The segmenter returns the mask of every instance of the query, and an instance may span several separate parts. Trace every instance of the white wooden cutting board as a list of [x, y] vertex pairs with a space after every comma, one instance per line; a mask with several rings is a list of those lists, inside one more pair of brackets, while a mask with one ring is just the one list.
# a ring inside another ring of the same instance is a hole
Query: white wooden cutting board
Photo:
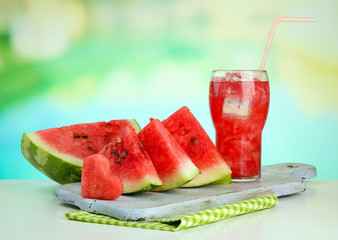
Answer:
[[306, 187], [305, 183], [302, 179], [308, 179], [316, 176], [316, 168], [311, 165], [295, 163], [284, 163], [280, 164], [272, 165], [262, 167], [262, 175], [260, 180], [253, 182], [236, 182], [226, 185], [210, 185], [194, 188], [178, 188], [163, 192], [149, 192], [127, 195], [123, 195], [117, 199], [112, 201], [85, 199], [81, 197], [81, 183], [72, 183], [59, 186], [56, 192], [56, 196], [61, 202], [77, 206], [82, 210], [89, 212], [107, 215], [122, 220], [145, 221], [151, 221], [163, 218], [176, 216], [225, 205], [232, 203], [257, 197], [272, 194], [279, 196], [283, 196], [305, 191]]

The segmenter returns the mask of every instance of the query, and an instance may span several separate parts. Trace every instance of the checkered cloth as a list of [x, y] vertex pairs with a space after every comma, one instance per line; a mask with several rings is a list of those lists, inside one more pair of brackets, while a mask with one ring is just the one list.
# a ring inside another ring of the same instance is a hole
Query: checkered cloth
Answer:
[[178, 231], [184, 229], [211, 223], [232, 217], [273, 207], [277, 205], [278, 200], [275, 195], [270, 195], [266, 196], [260, 197], [223, 206], [205, 210], [189, 214], [182, 215], [174, 217], [160, 219], [155, 221], [148, 222], [130, 221], [122, 221], [108, 216], [90, 213], [83, 211], [66, 212], [65, 215], [68, 219], [86, 222], [122, 226], [149, 229], [173, 231]]

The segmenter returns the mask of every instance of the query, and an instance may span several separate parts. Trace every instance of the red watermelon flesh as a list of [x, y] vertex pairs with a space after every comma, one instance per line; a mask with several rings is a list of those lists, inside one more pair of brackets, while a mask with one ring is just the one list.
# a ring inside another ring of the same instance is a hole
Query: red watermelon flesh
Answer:
[[199, 173], [198, 168], [194, 165], [189, 157], [182, 148], [176, 141], [174, 138], [162, 124], [158, 119], [150, 119], [150, 123], [140, 131], [138, 135], [145, 149], [149, 155], [159, 176], [163, 183], [161, 187], [154, 189], [154, 191], [163, 191], [178, 187], [194, 179]]
[[163, 184], [159, 177], [150, 158], [144, 148], [135, 131], [131, 126], [127, 126], [124, 131], [120, 136], [113, 139], [108, 145], [104, 147], [100, 153], [105, 156], [110, 160], [110, 168], [112, 172], [120, 177], [124, 186], [123, 193], [131, 193], [148, 191]]
[[189, 156], [194, 164], [201, 170], [201, 174], [182, 187], [193, 187], [208, 184], [219, 180], [226, 179], [223, 183], [231, 183], [231, 170], [225, 162], [216, 148], [214, 144], [198, 121], [188, 108], [184, 106], [163, 121], [163, 124]]
[[103, 200], [113, 200], [121, 196], [123, 189], [123, 185], [121, 179], [116, 175], [111, 172], [110, 167], [109, 160], [105, 156], [101, 155], [92, 155], [84, 159], [81, 181], [81, 196], [84, 198], [89, 198]]
[[94, 123], [78, 124], [56, 128], [48, 129], [36, 132], [40, 139], [50, 144], [52, 148], [56, 150], [61, 153], [71, 153], [71, 155], [77, 158], [83, 159], [86, 157], [97, 153], [115, 137], [121, 134], [125, 127], [131, 124], [130, 120], [113, 120], [108, 122], [98, 122]]

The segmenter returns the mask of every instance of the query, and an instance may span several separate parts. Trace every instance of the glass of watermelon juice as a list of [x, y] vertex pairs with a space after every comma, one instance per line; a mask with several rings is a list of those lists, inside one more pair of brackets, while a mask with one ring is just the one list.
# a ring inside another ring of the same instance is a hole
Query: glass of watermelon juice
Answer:
[[216, 131], [216, 146], [219, 151], [226, 162], [232, 170], [232, 179], [235, 181], [254, 181], [259, 179], [261, 174], [261, 141], [262, 131], [268, 114], [270, 94], [268, 77], [266, 71], [256, 70], [214, 70], [212, 76], [209, 91], [209, 100], [211, 115]]

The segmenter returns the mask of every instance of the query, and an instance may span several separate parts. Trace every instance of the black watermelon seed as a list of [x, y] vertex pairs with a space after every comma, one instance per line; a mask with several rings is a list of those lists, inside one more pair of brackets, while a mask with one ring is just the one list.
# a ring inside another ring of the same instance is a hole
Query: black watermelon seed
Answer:
[[194, 138], [189, 141], [194, 144], [198, 141], [196, 140], [198, 139]]
[[124, 151], [122, 154], [122, 159], [125, 159], [127, 155], [127, 151]]
[[121, 158], [118, 158], [117, 161], [117, 163], [121, 163]]
[[81, 137], [87, 139], [89, 137], [85, 135], [84, 135]]
[[80, 135], [75, 135], [74, 138], [80, 138]]
[[113, 152], [115, 151], [112, 151], [112, 154], [116, 156], [117, 155], [117, 151]]
[[138, 143], [139, 146], [143, 151], [144, 149], [143, 145], [139, 142]]
[[94, 149], [92, 147], [88, 147], [88, 150], [92, 152], [94, 152]]

